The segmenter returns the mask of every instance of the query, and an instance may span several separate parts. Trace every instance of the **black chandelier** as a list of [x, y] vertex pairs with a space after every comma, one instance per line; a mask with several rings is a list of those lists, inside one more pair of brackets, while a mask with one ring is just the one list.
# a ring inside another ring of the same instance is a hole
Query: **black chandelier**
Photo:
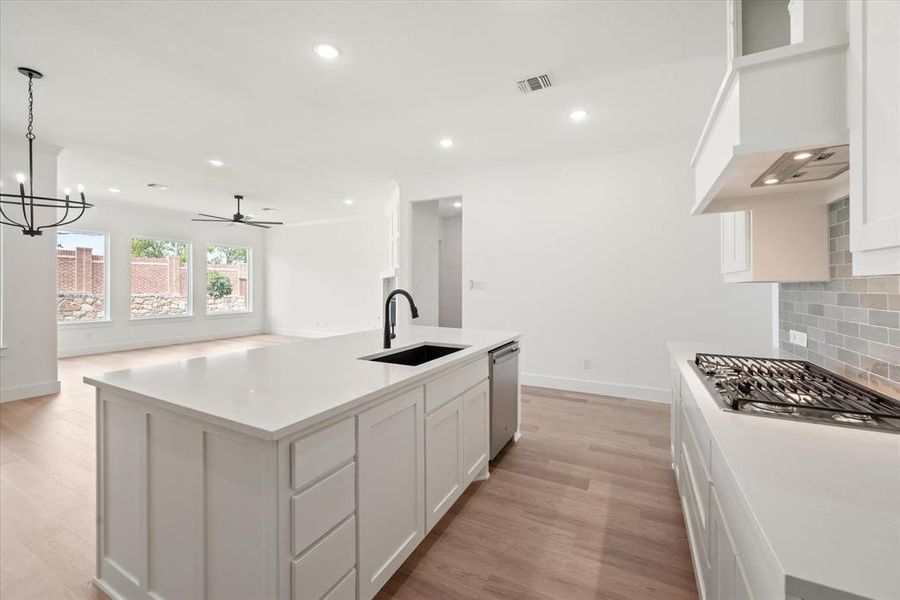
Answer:
[[[43, 229], [66, 225], [77, 221], [84, 213], [86, 209], [94, 206], [86, 202], [82, 186], [78, 186], [80, 200], [70, 200], [70, 191], [65, 189], [65, 199], [37, 196], [34, 193], [33, 164], [33, 142], [35, 138], [33, 131], [33, 80], [43, 78], [42, 73], [28, 67], [19, 67], [18, 71], [28, 77], [28, 120], [26, 138], [28, 142], [28, 155], [29, 169], [27, 178], [22, 172], [16, 175], [19, 189], [18, 194], [0, 193], [0, 224], [21, 228], [23, 234], [33, 237], [42, 235]], [[53, 223], [36, 226], [35, 219], [35, 207], [42, 208], [65, 209], [62, 218]], [[9, 216], [3, 209], [4, 205], [20, 206], [22, 214], [21, 222]], [[77, 211], [77, 216], [69, 217], [70, 210]], [[29, 188], [27, 195], [25, 188], [26, 180]]]

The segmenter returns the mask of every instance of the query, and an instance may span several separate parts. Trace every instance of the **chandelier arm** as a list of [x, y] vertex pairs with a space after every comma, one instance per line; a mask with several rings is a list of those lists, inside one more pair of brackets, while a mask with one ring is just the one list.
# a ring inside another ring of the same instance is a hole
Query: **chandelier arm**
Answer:
[[[34, 199], [38, 201], [44, 201], [48, 203], [36, 202], [34, 207], [43, 208], [63, 208], [66, 201], [61, 199], [47, 197], [35, 196]], [[0, 194], [0, 203], [19, 205], [21, 201], [19, 196], [12, 194]], [[85, 202], [85, 208], [94, 208], [93, 204]], [[15, 201], [1, 199], [3, 198], [15, 198]], [[69, 201], [76, 205], [81, 203], [77, 201]]]
[[84, 212], [85, 208], [86, 207], [82, 206], [78, 216], [72, 218], [68, 220], [62, 220], [52, 225], [50, 225], [39, 227], [40, 230], [46, 227], [54, 227], [67, 225], [72, 223], [80, 219]]
[[2, 208], [2, 204], [0, 204], [0, 216], [3, 220], [1, 222], [4, 224], [25, 229], [26, 225], [21, 224], [17, 222], [11, 218], [4, 212]]
[[64, 213], [63, 217], [56, 222], [50, 225], [46, 225], [38, 227], [39, 230], [46, 228], [56, 227], [63, 224], [68, 216], [70, 208], [69, 206], [70, 202], [66, 201], [65, 213]]

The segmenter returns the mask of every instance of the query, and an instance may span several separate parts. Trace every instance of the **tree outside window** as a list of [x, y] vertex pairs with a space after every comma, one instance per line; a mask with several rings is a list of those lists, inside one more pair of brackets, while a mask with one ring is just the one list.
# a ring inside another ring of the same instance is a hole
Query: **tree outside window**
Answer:
[[249, 276], [249, 248], [217, 245], [207, 245], [207, 314], [222, 314], [242, 312], [250, 311], [249, 298], [250, 281]]

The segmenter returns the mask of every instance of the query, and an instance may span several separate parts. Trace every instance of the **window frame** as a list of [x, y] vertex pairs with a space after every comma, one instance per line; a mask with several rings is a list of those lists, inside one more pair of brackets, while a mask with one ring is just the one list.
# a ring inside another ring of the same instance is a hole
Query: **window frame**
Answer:
[[[68, 327], [83, 327], [95, 325], [103, 325], [108, 324], [112, 321], [111, 284], [111, 257], [110, 253], [111, 245], [111, 234], [110, 232], [78, 227], [64, 227], [55, 229], [54, 235], [58, 238], [60, 231], [65, 232], [84, 235], [103, 235], [104, 241], [104, 318], [100, 319], [69, 321], [56, 321], [57, 326]], [[58, 286], [56, 292], [59, 293]]]
[[[193, 241], [176, 239], [163, 236], [138, 234], [129, 234], [128, 239], [129, 264], [128, 287], [128, 308], [129, 322], [134, 323], [165, 320], [193, 319], [193, 303], [194, 280], [193, 273]], [[169, 315], [161, 315], [135, 316], [131, 309], [131, 301], [133, 293], [133, 283], [131, 273], [131, 242], [135, 239], [154, 240], [166, 242], [181, 243], [185, 244], [187, 251], [186, 271], [187, 270], [186, 310], [185, 314]]]
[[[246, 309], [241, 311], [215, 312], [209, 312], [208, 293], [203, 293], [206, 300], [205, 313], [206, 317], [217, 317], [252, 314], [254, 308], [252, 298], [252, 285], [254, 276], [252, 266], [252, 261], [254, 253], [252, 247], [248, 245], [220, 244], [219, 243], [207, 242], [204, 247], [204, 255], [208, 255], [208, 249], [210, 246], [217, 247], [239, 248], [247, 250], [247, 288]], [[207, 259], [204, 263], [205, 268], [203, 281], [204, 285], [204, 292], [206, 292], [205, 288], [209, 270], [209, 264]]]

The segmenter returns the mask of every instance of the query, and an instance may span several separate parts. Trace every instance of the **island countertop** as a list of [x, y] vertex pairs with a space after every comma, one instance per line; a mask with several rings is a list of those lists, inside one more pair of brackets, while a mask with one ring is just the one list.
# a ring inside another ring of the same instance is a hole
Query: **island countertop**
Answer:
[[302, 339], [285, 344], [153, 366], [115, 371], [83, 378], [85, 382], [98, 388], [266, 440], [276, 440], [311, 426], [387, 393], [412, 385], [428, 377], [453, 368], [519, 337], [520, 333], [510, 332], [430, 327], [400, 327], [392, 351], [426, 342], [467, 347], [462, 350], [416, 367], [369, 361], [359, 358], [382, 353], [382, 332], [378, 330], [314, 339]]
[[733, 348], [693, 343], [668, 343], [669, 351], [720, 449], [747, 506], [785, 576], [787, 593], [799, 598], [866, 598], [889, 600], [900, 598], [900, 435], [890, 433], [738, 414], [722, 410], [690, 364], [697, 352], [798, 359], [774, 348]]

